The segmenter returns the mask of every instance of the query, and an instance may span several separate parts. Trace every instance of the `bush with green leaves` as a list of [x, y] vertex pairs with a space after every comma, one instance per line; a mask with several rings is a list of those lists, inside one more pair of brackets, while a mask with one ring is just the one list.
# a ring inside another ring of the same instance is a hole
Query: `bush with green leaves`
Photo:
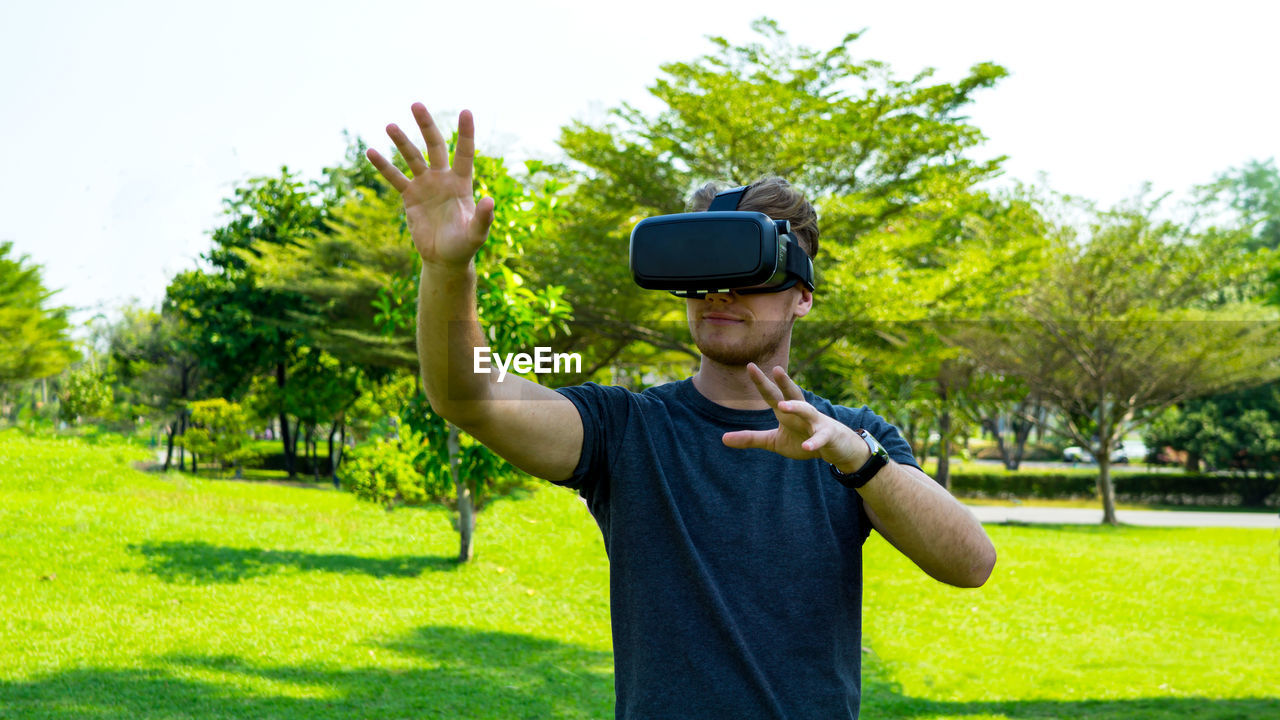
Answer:
[[174, 441], [198, 456], [213, 461], [223, 470], [236, 466], [250, 464], [259, 457], [259, 450], [250, 443], [253, 418], [240, 404], [228, 402], [225, 398], [196, 401], [188, 405], [191, 412], [190, 423], [186, 431]]
[[114, 398], [109, 378], [90, 367], [84, 367], [69, 373], [59, 394], [59, 419], [75, 425], [82, 418], [102, 418], [111, 408]]
[[399, 505], [416, 505], [445, 499], [452, 489], [452, 481], [447, 473], [428, 465], [427, 458], [430, 449], [423, 435], [393, 415], [390, 424], [394, 429], [394, 435], [376, 436], [347, 452], [337, 474], [343, 487], [363, 499], [379, 503], [389, 508]]

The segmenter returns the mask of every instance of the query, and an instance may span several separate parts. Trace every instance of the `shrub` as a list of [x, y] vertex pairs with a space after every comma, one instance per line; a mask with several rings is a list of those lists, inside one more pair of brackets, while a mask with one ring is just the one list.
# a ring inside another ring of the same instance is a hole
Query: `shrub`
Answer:
[[224, 470], [238, 464], [251, 464], [260, 452], [251, 444], [249, 432], [251, 420], [247, 412], [237, 403], [230, 403], [221, 397], [211, 400], [197, 401], [190, 404], [191, 414], [191, 424], [181, 436], [175, 438], [175, 442], [196, 454], [212, 460]]
[[415, 505], [446, 499], [452, 488], [451, 478], [445, 473], [426, 473], [426, 453], [428, 449], [423, 435], [414, 431], [406, 424], [397, 422], [396, 435], [392, 437], [376, 437], [347, 451], [339, 468], [338, 475], [343, 487], [363, 499], [379, 503], [389, 508], [401, 504]]
[[[1112, 475], [1118, 501], [1148, 504], [1232, 506], [1239, 505], [1280, 505], [1280, 493], [1276, 493], [1274, 484], [1259, 498], [1258, 479], [1236, 475], [1217, 475], [1170, 473], [1124, 473]], [[1045, 473], [1022, 470], [1008, 473], [952, 472], [951, 489], [957, 496], [982, 497], [1011, 497], [1053, 499], [1096, 498], [1096, 476], [1088, 474]]]

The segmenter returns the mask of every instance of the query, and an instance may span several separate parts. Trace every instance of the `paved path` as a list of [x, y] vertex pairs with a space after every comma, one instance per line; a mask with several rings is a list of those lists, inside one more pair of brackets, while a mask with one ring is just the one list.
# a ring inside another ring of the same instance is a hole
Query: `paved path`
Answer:
[[[1227, 527], [1280, 529], [1280, 512], [1222, 512], [1117, 510], [1117, 519], [1122, 524], [1145, 526], [1176, 527]], [[969, 507], [981, 522], [988, 523], [1077, 524], [1100, 524], [1102, 519], [1102, 509], [1066, 508], [978, 506], [971, 504]]]

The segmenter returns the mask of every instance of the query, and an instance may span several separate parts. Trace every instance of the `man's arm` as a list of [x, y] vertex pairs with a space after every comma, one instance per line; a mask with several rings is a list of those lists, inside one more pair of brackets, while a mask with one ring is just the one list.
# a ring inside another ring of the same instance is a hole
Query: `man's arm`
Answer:
[[433, 409], [518, 467], [533, 475], [555, 481], [568, 479], [579, 461], [583, 433], [581, 418], [574, 404], [562, 395], [523, 378], [512, 375], [497, 383], [493, 374], [474, 373], [474, 348], [487, 345], [477, 317], [475, 254], [486, 240], [494, 212], [493, 199], [483, 198], [478, 205], [473, 199], [474, 125], [470, 112], [461, 113], [454, 162], [451, 168], [444, 137], [423, 105], [414, 103], [413, 114], [426, 142], [428, 160], [424, 162], [421, 152], [396, 125], [389, 125], [386, 131], [408, 163], [414, 179], [410, 180], [375, 150], [369, 149], [367, 156], [381, 174], [401, 195], [413, 241], [422, 259], [418, 308], [417, 343], [424, 389]]
[[[916, 468], [891, 461], [859, 490], [873, 525], [894, 546], [936, 580], [962, 587], [978, 587], [987, 581], [997, 559], [993, 544], [973, 514], [933, 480]], [[741, 431], [726, 433], [722, 442], [734, 448], [763, 448], [794, 459], [820, 458], [848, 474], [856, 472], [871, 455], [867, 443], [844, 424], [825, 415], [804, 400], [803, 391], [779, 368], [774, 368], [772, 380], [752, 363], [747, 369], [764, 399], [770, 404], [779, 420], [779, 428], [766, 431]]]
[[[995, 548], [974, 515], [939, 484], [918, 468], [891, 461], [859, 490], [872, 525], [895, 547], [934, 579], [959, 587], [979, 587], [989, 578], [996, 560]], [[862, 458], [836, 465], [841, 472], [854, 473], [869, 455], [869, 450]]]

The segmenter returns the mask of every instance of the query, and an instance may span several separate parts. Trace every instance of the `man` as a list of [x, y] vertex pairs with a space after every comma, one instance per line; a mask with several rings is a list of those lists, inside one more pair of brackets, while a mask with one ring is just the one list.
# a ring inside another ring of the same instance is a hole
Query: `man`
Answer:
[[[402, 196], [413, 240], [423, 262], [418, 313], [418, 345], [424, 385], [433, 408], [524, 471], [580, 491], [602, 531], [609, 559], [618, 718], [856, 718], [860, 691], [861, 546], [872, 526], [927, 573], [954, 586], [979, 586], [994, 568], [995, 550], [975, 517], [916, 466], [908, 445], [893, 427], [868, 410], [838, 407], [799, 388], [786, 374], [792, 323], [812, 309], [813, 292], [798, 283], [778, 292], [714, 292], [686, 301], [690, 330], [703, 358], [694, 377], [638, 393], [591, 384], [554, 391], [516, 376], [498, 384], [491, 375], [472, 372], [472, 348], [486, 344], [476, 316], [474, 254], [485, 240], [493, 217], [493, 199], [472, 200], [474, 129], [471, 113], [463, 111], [452, 168], [443, 135], [421, 103], [411, 109], [426, 142], [428, 161], [396, 125], [387, 132], [410, 165], [411, 181], [374, 150], [367, 157]], [[803, 242], [807, 224], [813, 224], [806, 253], [816, 254], [817, 225], [807, 202], [778, 182], [755, 195], [777, 194], [799, 214], [790, 218]], [[748, 190], [740, 209], [755, 209]]]

